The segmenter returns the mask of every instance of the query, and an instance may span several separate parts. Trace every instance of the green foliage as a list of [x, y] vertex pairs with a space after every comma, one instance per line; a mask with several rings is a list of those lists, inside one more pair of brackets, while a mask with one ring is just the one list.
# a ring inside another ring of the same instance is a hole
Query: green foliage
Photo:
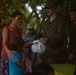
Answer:
[[[76, 8], [76, 0], [0, 0], [0, 24], [1, 22], [0, 26], [4, 24], [9, 25], [11, 21], [10, 19], [10, 15], [12, 11], [17, 10], [21, 10], [22, 11], [24, 15], [24, 19], [22, 24], [21, 25], [24, 30], [25, 33], [29, 25], [30, 26], [31, 25], [32, 26], [36, 29], [37, 33], [41, 32], [44, 26], [45, 19], [46, 17], [46, 13], [44, 7], [47, 2], [50, 4], [52, 3], [52, 1], [56, 3], [57, 10], [58, 14], [63, 16], [68, 26], [68, 18], [69, 10], [73, 8]], [[32, 11], [33, 12], [30, 12], [28, 7], [30, 7]], [[41, 10], [37, 9], [40, 5]], [[27, 7], [26, 4], [30, 5]]]

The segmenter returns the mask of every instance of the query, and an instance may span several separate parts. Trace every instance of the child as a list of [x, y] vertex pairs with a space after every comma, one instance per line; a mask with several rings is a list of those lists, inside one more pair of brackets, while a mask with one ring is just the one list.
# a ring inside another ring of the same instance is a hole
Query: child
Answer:
[[14, 53], [10, 56], [9, 65], [9, 75], [24, 75], [24, 70], [26, 66], [25, 65], [25, 54], [23, 50], [24, 43], [23, 39], [19, 39], [18, 41], [17, 39], [12, 41], [12, 46]]

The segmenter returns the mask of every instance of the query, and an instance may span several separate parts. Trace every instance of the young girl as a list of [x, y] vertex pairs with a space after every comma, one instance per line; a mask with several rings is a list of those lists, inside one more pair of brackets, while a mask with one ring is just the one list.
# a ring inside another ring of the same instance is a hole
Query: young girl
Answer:
[[18, 39], [20, 40], [15, 39], [17, 40], [13, 40], [12, 43], [13, 52], [15, 52], [10, 56], [9, 63], [9, 75], [24, 75], [24, 69], [25, 71], [26, 67], [25, 63], [26, 65], [25, 60], [25, 54], [23, 49], [24, 43], [23, 39]]

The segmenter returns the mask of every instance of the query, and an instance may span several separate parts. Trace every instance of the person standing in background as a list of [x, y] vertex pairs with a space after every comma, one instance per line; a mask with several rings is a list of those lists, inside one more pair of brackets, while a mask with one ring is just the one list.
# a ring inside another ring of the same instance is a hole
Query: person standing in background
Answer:
[[43, 62], [50, 64], [52, 63], [53, 64], [57, 64], [66, 63], [66, 39], [67, 41], [66, 37], [65, 28], [65, 23], [63, 19], [58, 15], [57, 14], [56, 10], [56, 6], [55, 2], [52, 2], [52, 0], [50, 4], [50, 2], [46, 4], [45, 9], [47, 13], [48, 18], [47, 19], [45, 23], [44, 29], [43, 32], [43, 36], [47, 37], [47, 42], [45, 43], [46, 49], [46, 51], [41, 55], [42, 61]]
[[71, 9], [70, 12], [69, 16], [70, 18], [71, 23], [72, 21], [69, 31], [69, 37], [68, 50], [67, 63], [74, 64], [76, 64], [76, 9]]
[[[33, 67], [36, 61], [37, 53], [32, 52], [31, 47], [31, 46], [33, 43], [33, 41], [37, 39], [37, 34], [35, 32], [33, 27], [29, 27], [28, 29], [28, 33], [25, 34], [23, 40], [24, 38], [24, 41], [27, 45], [24, 49], [26, 53], [27, 58], [31, 61], [31, 67]], [[29, 45], [28, 46], [28, 44], [29, 44]]]

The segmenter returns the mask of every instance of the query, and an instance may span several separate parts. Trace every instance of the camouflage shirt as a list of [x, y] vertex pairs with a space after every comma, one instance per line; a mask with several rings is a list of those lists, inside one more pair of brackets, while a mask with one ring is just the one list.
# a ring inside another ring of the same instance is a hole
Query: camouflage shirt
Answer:
[[65, 32], [65, 28], [64, 30], [65, 26], [64, 28], [65, 25], [63, 20], [57, 16], [51, 23], [49, 20], [47, 20], [45, 25], [44, 30], [43, 36], [46, 36], [48, 39], [45, 45], [46, 46], [46, 50], [42, 55], [42, 59], [44, 62], [53, 63], [61, 63], [62, 62], [63, 63], [65, 59], [63, 61], [64, 56], [65, 58], [64, 53], [66, 45], [65, 42], [66, 37]]

